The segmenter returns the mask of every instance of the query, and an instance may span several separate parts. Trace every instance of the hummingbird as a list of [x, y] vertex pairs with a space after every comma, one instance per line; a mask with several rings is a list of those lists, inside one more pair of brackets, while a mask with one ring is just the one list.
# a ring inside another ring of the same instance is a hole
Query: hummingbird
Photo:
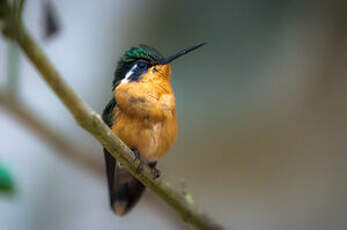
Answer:
[[[189, 48], [184, 49], [168, 57], [164, 57], [158, 50], [147, 45], [141, 44], [126, 51], [119, 60], [117, 66], [112, 84], [113, 97], [106, 106], [102, 115], [103, 120], [112, 130], [134, 153], [136, 157], [149, 166], [157, 177], [161, 174], [156, 167], [157, 161], [167, 153], [176, 139], [177, 130], [176, 106], [174, 93], [170, 81], [171, 72], [170, 63], [174, 60], [206, 44], [207, 43], [200, 43]], [[116, 159], [114, 159], [108, 151], [104, 149], [110, 206], [115, 214], [121, 216], [126, 214], [137, 203], [146, 187], [128, 172]]]

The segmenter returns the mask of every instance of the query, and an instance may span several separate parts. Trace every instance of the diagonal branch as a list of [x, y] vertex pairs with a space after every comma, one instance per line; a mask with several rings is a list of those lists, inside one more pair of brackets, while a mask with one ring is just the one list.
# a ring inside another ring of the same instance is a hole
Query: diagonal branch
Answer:
[[155, 176], [147, 165], [143, 164], [136, 158], [134, 154], [108, 127], [102, 120], [99, 114], [92, 110], [72, 89], [64, 80], [45, 55], [41, 49], [26, 30], [20, 19], [15, 17], [16, 13], [14, 9], [10, 6], [6, 0], [0, 0], [0, 17], [4, 18], [5, 28], [3, 32], [5, 36], [17, 42], [25, 54], [40, 73], [42, 77], [74, 117], [79, 126], [86, 130], [98, 140], [127, 170], [147, 187], [153, 191], [165, 201], [182, 216], [185, 221], [193, 225], [198, 229], [219, 229], [219, 227], [212, 223], [211, 220], [199, 212], [195, 207], [190, 204], [189, 200], [180, 193], [171, 188], [167, 183], [159, 179], [154, 180]]

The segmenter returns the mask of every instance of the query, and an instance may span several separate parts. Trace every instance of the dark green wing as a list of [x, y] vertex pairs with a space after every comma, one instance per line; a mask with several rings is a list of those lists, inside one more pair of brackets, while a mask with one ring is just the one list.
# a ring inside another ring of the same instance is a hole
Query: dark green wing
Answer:
[[102, 118], [105, 123], [111, 128], [112, 128], [113, 124], [113, 113], [117, 105], [117, 103], [115, 99], [111, 99], [104, 109], [103, 113], [102, 114]]
[[[136, 204], [138, 200], [141, 196], [145, 188], [141, 183], [128, 172], [125, 168], [121, 167], [108, 151], [104, 148], [104, 153], [106, 166], [107, 180], [108, 182], [109, 200], [111, 208], [117, 215], [124, 215]], [[103, 112], [102, 117], [105, 123], [111, 128], [112, 128], [114, 121], [114, 112], [117, 106], [116, 100], [112, 99], [106, 106]]]
[[[108, 190], [111, 207], [112, 207], [113, 201], [114, 203], [112, 196], [114, 184], [114, 174], [116, 165], [116, 161], [106, 149], [104, 147], [104, 153], [106, 168], [106, 172], [108, 184]], [[111, 128], [112, 128], [113, 124], [113, 114], [115, 109], [117, 105], [116, 101], [113, 97], [109, 102], [104, 109], [102, 116], [103, 121]]]

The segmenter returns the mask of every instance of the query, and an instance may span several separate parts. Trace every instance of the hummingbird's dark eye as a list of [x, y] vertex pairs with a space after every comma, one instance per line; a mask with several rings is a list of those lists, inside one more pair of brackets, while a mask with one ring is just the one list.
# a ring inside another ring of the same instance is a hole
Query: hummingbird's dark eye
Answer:
[[147, 64], [143, 62], [139, 62], [137, 65], [138, 69], [141, 70], [146, 70], [148, 68], [148, 64]]

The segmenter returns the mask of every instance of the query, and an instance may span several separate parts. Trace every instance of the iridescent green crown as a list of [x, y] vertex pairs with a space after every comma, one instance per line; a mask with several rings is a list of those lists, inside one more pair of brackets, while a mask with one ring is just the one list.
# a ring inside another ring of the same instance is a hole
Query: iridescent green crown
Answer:
[[133, 47], [129, 50], [124, 53], [120, 60], [124, 62], [130, 62], [135, 61], [138, 59], [143, 59], [148, 61], [153, 64], [158, 63], [160, 59], [164, 58], [163, 57], [160, 53], [160, 52], [153, 48], [149, 46], [142, 44], [140, 44], [139, 47]]

